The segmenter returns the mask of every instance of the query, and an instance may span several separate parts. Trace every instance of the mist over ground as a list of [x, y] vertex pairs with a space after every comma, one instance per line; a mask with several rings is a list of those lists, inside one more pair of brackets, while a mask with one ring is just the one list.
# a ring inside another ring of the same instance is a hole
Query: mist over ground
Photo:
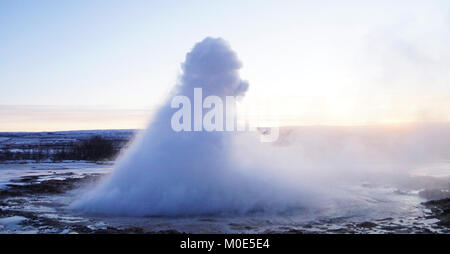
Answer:
[[97, 186], [83, 194], [71, 207], [91, 213], [127, 215], [178, 215], [264, 212], [282, 212], [292, 208], [319, 207], [329, 199], [346, 199], [340, 188], [341, 184], [358, 183], [364, 180], [383, 179], [393, 179], [392, 176], [406, 177], [417, 167], [430, 161], [449, 159], [449, 125], [421, 125], [397, 127], [356, 127], [352, 128], [330, 127], [315, 127], [283, 128], [279, 140], [274, 143], [261, 143], [259, 132], [175, 132], [171, 127], [171, 119], [176, 110], [171, 107], [171, 97], [178, 95], [186, 96], [193, 101], [193, 88], [202, 87], [204, 96], [213, 95], [223, 99], [227, 96], [243, 96], [249, 87], [248, 83], [240, 79], [239, 72], [241, 65], [236, 54], [223, 39], [207, 38], [194, 46], [182, 66], [183, 73], [178, 84], [166, 102], [153, 117], [147, 129], [138, 136], [131, 146], [119, 159], [112, 173]]

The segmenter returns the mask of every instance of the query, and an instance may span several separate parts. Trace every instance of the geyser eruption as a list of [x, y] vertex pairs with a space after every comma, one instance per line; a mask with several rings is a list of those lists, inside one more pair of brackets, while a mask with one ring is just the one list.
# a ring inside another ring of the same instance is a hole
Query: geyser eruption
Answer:
[[[160, 215], [197, 214], [223, 212], [245, 212], [255, 209], [264, 209], [274, 204], [273, 195], [283, 195], [282, 191], [271, 189], [264, 179], [246, 174], [232, 158], [232, 140], [236, 133], [229, 132], [185, 131], [176, 132], [171, 127], [171, 118], [177, 110], [171, 107], [172, 97], [178, 95], [186, 96], [194, 103], [194, 88], [202, 88], [204, 98], [210, 95], [222, 98], [229, 96], [242, 96], [248, 90], [248, 83], [240, 79], [238, 72], [242, 65], [236, 55], [223, 39], [207, 38], [197, 44], [187, 56], [182, 66], [183, 72], [178, 85], [171, 96], [154, 117], [147, 129], [136, 140], [117, 163], [111, 175], [93, 190], [88, 192], [78, 201], [74, 203], [74, 207], [88, 212], [133, 215]], [[196, 113], [193, 109], [193, 119]]]
[[[379, 127], [361, 128], [317, 127], [280, 128], [280, 138], [274, 143], [260, 143], [259, 133], [230, 131], [208, 131], [194, 121], [216, 109], [217, 104], [205, 106], [207, 98], [213, 96], [225, 101], [228, 96], [244, 96], [249, 84], [239, 78], [240, 61], [224, 40], [207, 38], [195, 46], [187, 56], [182, 66], [183, 72], [178, 85], [154, 117], [146, 130], [141, 133], [126, 152], [119, 158], [112, 173], [92, 190], [88, 191], [73, 204], [74, 208], [94, 213], [130, 215], [182, 215], [224, 213], [243, 213], [256, 211], [273, 212], [290, 212], [299, 207], [317, 211], [345, 211], [350, 201], [362, 203], [361, 207], [370, 207], [363, 194], [359, 198], [357, 192], [353, 193], [353, 187], [367, 181], [395, 186], [409, 186], [409, 173], [425, 165], [430, 161], [439, 161], [443, 158], [448, 158], [449, 144], [448, 125], [426, 128], [418, 126], [409, 128]], [[191, 102], [189, 107], [177, 107], [180, 101], [172, 100], [180, 97]], [[173, 129], [173, 118], [189, 130]], [[200, 111], [196, 91], [202, 88]], [[189, 114], [174, 118], [181, 109], [187, 110]], [[216, 114], [214, 121], [218, 121]]]

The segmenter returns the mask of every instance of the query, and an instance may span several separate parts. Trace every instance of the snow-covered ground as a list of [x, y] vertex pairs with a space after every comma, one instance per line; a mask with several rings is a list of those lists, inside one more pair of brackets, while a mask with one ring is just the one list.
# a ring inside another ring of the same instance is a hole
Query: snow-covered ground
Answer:
[[[122, 149], [130, 141], [137, 131], [135, 130], [87, 130], [85, 131], [74, 131], [52, 132], [0, 132], [0, 163], [11, 161], [15, 163], [19, 160], [34, 160], [30, 158], [38, 158], [39, 161], [52, 161], [55, 154], [64, 150], [68, 150], [75, 145], [81, 142], [97, 136], [111, 141], [116, 150]], [[39, 154], [39, 156], [32, 156], [35, 155]]]
[[[62, 176], [70, 174], [71, 177], [80, 177], [86, 174], [99, 173], [106, 173], [110, 171], [112, 167], [112, 163], [105, 162], [97, 163], [78, 161], [65, 161], [58, 163], [14, 163], [0, 164], [0, 189], [6, 188], [7, 184], [11, 184], [12, 181], [26, 177], [39, 176], [36, 182], [52, 179], [64, 179], [67, 177], [60, 177]], [[13, 184], [22, 184], [16, 182]]]
[[[59, 163], [0, 164], [0, 212], [0, 233], [118, 233], [169, 232], [208, 233], [432, 233], [450, 232], [449, 230], [437, 224], [438, 220], [432, 217], [432, 211], [421, 203], [427, 200], [420, 196], [420, 189], [400, 189], [393, 186], [379, 185], [365, 182], [355, 185], [342, 186], [342, 192], [348, 198], [340, 200], [331, 200], [325, 208], [303, 208], [290, 210], [280, 214], [255, 213], [244, 215], [216, 215], [169, 217], [150, 217], [110, 216], [83, 213], [69, 209], [69, 205], [90, 185], [76, 185], [70, 189], [59, 192], [49, 192], [46, 187], [51, 185], [39, 186], [40, 183], [60, 181], [63, 185], [58, 188], [78, 182], [69, 179], [83, 179], [97, 174], [101, 177], [112, 170], [112, 163], [66, 162]], [[450, 172], [450, 164], [440, 166]], [[12, 193], [1, 193], [2, 190], [12, 190]], [[29, 193], [27, 186], [34, 186]], [[95, 184], [96, 180], [89, 184]]]

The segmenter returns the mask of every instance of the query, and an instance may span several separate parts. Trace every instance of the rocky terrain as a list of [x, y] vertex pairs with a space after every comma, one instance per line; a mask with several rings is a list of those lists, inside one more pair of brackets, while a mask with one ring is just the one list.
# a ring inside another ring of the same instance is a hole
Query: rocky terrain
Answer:
[[[129, 218], [117, 223], [114, 218], [103, 217], [99, 215], [86, 215], [75, 213], [67, 209], [68, 201], [72, 199], [79, 189], [90, 185], [98, 181], [104, 174], [100, 173], [87, 173], [83, 174], [50, 172], [40, 175], [24, 176], [16, 179], [12, 179], [5, 189], [0, 190], [0, 232], [7, 233], [71, 233], [94, 234], [129, 233], [134, 234], [151, 233], [193, 233], [188, 230], [183, 230], [166, 222], [157, 224], [157, 228], [143, 224], [126, 222]], [[450, 198], [423, 202], [423, 216], [394, 218], [389, 217], [367, 221], [352, 221], [345, 218], [324, 218], [306, 223], [271, 225], [267, 228], [267, 222], [262, 221], [249, 223], [249, 218], [229, 220], [214, 216], [184, 218], [185, 223], [195, 221], [204, 227], [200, 232], [204, 232], [208, 227], [212, 230], [228, 230], [221, 232], [262, 233], [277, 234], [281, 233], [294, 234], [303, 234], [330, 233], [334, 234], [375, 233], [450, 233], [449, 218]], [[154, 218], [140, 218], [136, 220], [150, 221]], [[174, 220], [167, 217], [167, 221]]]
[[432, 200], [424, 203], [424, 206], [425, 205], [431, 209], [432, 213], [433, 214], [429, 217], [435, 218], [439, 220], [438, 224], [449, 229], [450, 227], [450, 198], [446, 198], [444, 199], [436, 200]]
[[23, 177], [14, 181], [6, 187], [9, 188], [0, 191], [0, 233], [2, 230], [2, 224], [15, 223], [19, 232], [30, 233], [98, 233], [105, 234], [128, 233], [180, 233], [174, 230], [158, 231], [154, 232], [146, 231], [138, 227], [129, 227], [119, 228], [111, 226], [103, 225], [99, 227], [91, 227], [87, 221], [70, 220], [69, 217], [61, 216], [48, 216], [48, 211], [43, 211], [28, 209], [31, 206], [48, 206], [54, 208], [58, 212], [64, 213], [57, 208], [62, 208], [63, 204], [55, 202], [49, 202], [48, 196], [62, 194], [77, 188], [94, 183], [101, 177], [101, 174], [87, 174], [80, 177], [69, 177], [73, 174], [64, 174], [54, 174], [55, 177], [63, 177], [66, 179], [60, 180], [55, 179], [40, 181], [40, 176], [33, 176]]

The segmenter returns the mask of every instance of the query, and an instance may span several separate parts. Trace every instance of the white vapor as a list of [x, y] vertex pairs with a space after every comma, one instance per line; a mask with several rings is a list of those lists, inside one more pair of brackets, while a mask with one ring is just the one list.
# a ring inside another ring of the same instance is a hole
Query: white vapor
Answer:
[[241, 64], [236, 55], [223, 39], [207, 38], [197, 44], [187, 56], [182, 66], [183, 72], [179, 84], [148, 126], [119, 159], [112, 173], [92, 190], [88, 191], [73, 204], [74, 208], [93, 213], [130, 215], [181, 215], [223, 213], [244, 213], [256, 211], [283, 212], [290, 208], [321, 206], [329, 201], [348, 198], [339, 186], [349, 183], [354, 185], [366, 180], [378, 180], [383, 183], [394, 182], [399, 179], [406, 179], [413, 170], [431, 161], [448, 160], [450, 148], [450, 129], [448, 124], [402, 128], [383, 127], [321, 127], [283, 128], [278, 141], [272, 144], [259, 143], [259, 133], [189, 131], [174, 132], [171, 127], [171, 118], [178, 109], [171, 108], [171, 98], [178, 95], [188, 96], [193, 102], [194, 88], [202, 87], [204, 97], [211, 95], [223, 98], [227, 96], [243, 96], [248, 89], [248, 83], [240, 79], [239, 72]]
[[[246, 175], [246, 171], [239, 167], [239, 163], [234, 163], [232, 147], [234, 138], [237, 134], [233, 132], [174, 132], [171, 127], [171, 118], [176, 110], [170, 107], [171, 97], [156, 115], [149, 126], [118, 161], [111, 176], [72, 205], [74, 207], [88, 212], [133, 215], [159, 215], [198, 214], [224, 212], [245, 212], [266, 209], [281, 200], [274, 196], [286, 198], [288, 194], [280, 189], [271, 189], [269, 184], [261, 177], [254, 175]], [[185, 95], [193, 101], [193, 90], [198, 87], [202, 88], [204, 97], [211, 95], [222, 97], [229, 96], [242, 96], [248, 90], [248, 83], [240, 79], [238, 71], [242, 66], [236, 55], [223, 39], [207, 38], [197, 44], [187, 56], [182, 66], [183, 73], [173, 95]]]

